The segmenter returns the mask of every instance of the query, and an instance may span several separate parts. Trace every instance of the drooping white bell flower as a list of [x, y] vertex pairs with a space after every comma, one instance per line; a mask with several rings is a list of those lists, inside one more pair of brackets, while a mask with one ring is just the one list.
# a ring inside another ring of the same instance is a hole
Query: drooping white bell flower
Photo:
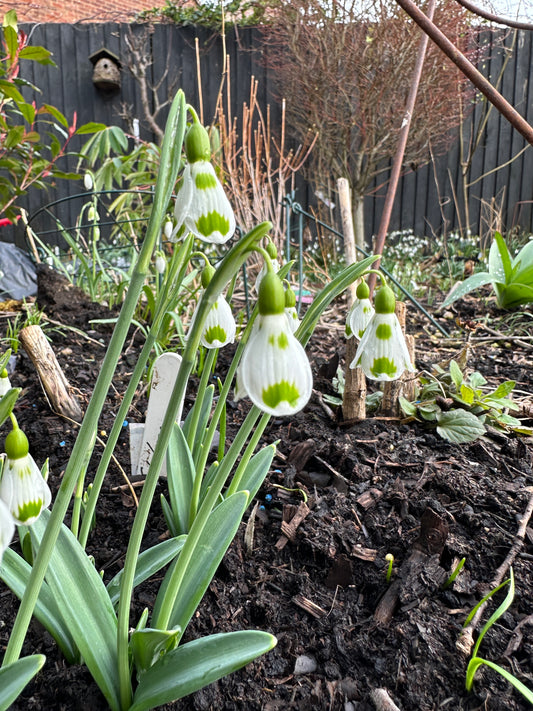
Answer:
[[[220, 348], [234, 341], [236, 332], [236, 325], [231, 308], [224, 296], [220, 294], [206, 316], [202, 329], [200, 341], [203, 346], [209, 349]], [[201, 278], [204, 289], [206, 289], [215, 271], [214, 267], [206, 260], [206, 265], [202, 272]], [[198, 306], [200, 302], [199, 301], [191, 320], [189, 331], [192, 329], [196, 319]]]
[[257, 329], [253, 330], [242, 357], [237, 376], [237, 396], [247, 395], [258, 408], [274, 416], [292, 415], [299, 411], [307, 404], [312, 392], [312, 373], [305, 351], [290, 329], [285, 312], [285, 295], [281, 281], [273, 271], [269, 270], [262, 281], [259, 296], [259, 314], [257, 318]]
[[4, 368], [0, 374], [0, 397], [2, 397], [12, 388], [7, 370], [7, 369]]
[[205, 128], [195, 121], [189, 129], [185, 141], [185, 149], [188, 162], [185, 167], [181, 186], [176, 199], [174, 213], [176, 223], [170, 239], [175, 242], [183, 224], [186, 229], [205, 242], [223, 244], [233, 236], [236, 226], [234, 212], [210, 161], [210, 148], [209, 137]]
[[346, 338], [354, 336], [358, 341], [362, 336], [375, 311], [369, 298], [369, 288], [366, 282], [362, 281], [358, 286], [356, 292], [356, 297], [348, 314], [346, 324]]
[[406, 369], [412, 373], [415, 369], [411, 361], [404, 335], [395, 312], [395, 297], [389, 286], [382, 286], [376, 294], [374, 302], [375, 312], [364, 332], [350, 367], [361, 367], [368, 378], [380, 381], [389, 381], [398, 379]]
[[[209, 312], [204, 323], [201, 336], [201, 344], [205, 347], [210, 349], [223, 347], [228, 344], [234, 342], [236, 331], [236, 325], [231, 308], [227, 301], [223, 295], [219, 295]], [[191, 319], [191, 328], [193, 322]]]
[[51, 501], [51, 492], [37, 465], [29, 453], [28, 441], [25, 435], [16, 425], [7, 436], [5, 442], [6, 457], [0, 482], [0, 497], [6, 505], [16, 523], [22, 525], [31, 525], [39, 516], [43, 508], [47, 508]]
[[9, 547], [15, 531], [15, 523], [7, 505], [0, 499], [0, 565], [1, 563], [4, 551]]

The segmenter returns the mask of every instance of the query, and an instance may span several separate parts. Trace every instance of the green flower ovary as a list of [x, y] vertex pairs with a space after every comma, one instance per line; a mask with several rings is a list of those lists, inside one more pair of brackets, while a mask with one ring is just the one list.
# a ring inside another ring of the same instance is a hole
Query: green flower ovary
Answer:
[[223, 343], [226, 341], [227, 335], [225, 330], [219, 325], [215, 325], [210, 327], [205, 331], [204, 336], [205, 341], [210, 344], [216, 341]]
[[221, 234], [224, 235], [228, 233], [230, 225], [229, 220], [215, 211], [213, 211], [205, 215], [200, 216], [196, 222], [196, 227], [199, 233], [207, 237], [217, 231]]
[[384, 356], [374, 360], [370, 372], [376, 377], [383, 374], [387, 374], [389, 377], [393, 377], [397, 371], [397, 366], [388, 358]]
[[39, 500], [26, 502], [21, 506], [19, 507], [17, 512], [15, 518], [22, 523], [28, 520], [38, 517], [40, 513], [44, 503], [42, 499], [37, 499]]
[[267, 387], [262, 390], [262, 399], [265, 405], [273, 409], [274, 409], [282, 402], [287, 401], [291, 407], [296, 407], [300, 394], [298, 388], [294, 385], [285, 380]]

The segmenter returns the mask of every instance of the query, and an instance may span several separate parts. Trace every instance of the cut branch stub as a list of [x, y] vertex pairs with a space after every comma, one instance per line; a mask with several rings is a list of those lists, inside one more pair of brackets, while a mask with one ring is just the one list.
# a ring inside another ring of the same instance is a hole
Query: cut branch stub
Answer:
[[79, 404], [70, 391], [70, 386], [45, 335], [39, 325], [31, 325], [19, 330], [19, 340], [30, 358], [36, 369], [41, 382], [52, 409], [59, 414], [78, 422], [82, 420], [83, 414]]

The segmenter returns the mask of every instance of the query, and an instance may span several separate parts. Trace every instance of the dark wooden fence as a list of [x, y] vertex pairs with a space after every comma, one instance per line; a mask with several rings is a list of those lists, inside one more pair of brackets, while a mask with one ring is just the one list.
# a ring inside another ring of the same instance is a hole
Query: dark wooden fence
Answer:
[[[106, 96], [93, 86], [91, 55], [104, 47], [114, 53], [125, 65], [128, 55], [125, 37], [130, 30], [135, 35], [147, 31], [147, 27], [112, 24], [51, 25], [25, 27], [31, 34], [31, 44], [47, 46], [54, 54], [57, 68], [27, 62], [22, 75], [42, 90], [41, 99], [56, 106], [70, 118], [76, 111], [78, 123], [97, 121], [125, 126], [119, 114], [123, 105], [131, 107], [132, 114], [141, 120], [142, 138], [155, 139], [143, 124], [139, 88], [129, 72], [123, 68], [121, 91], [113, 96]], [[533, 230], [533, 149], [523, 151], [526, 142], [494, 110], [488, 120], [468, 174], [471, 227], [474, 233], [484, 229], [483, 204], [495, 200], [501, 209], [506, 228], [518, 226], [526, 230]], [[400, 185], [390, 229], [414, 230], [418, 234], [432, 235], [459, 228], [463, 214], [459, 141], [455, 142], [447, 154], [403, 177]], [[195, 45], [196, 40], [200, 45], [204, 116], [208, 121], [212, 117], [222, 69], [222, 51], [220, 38], [215, 38], [206, 30], [195, 28], [178, 28], [172, 25], [156, 25], [150, 28], [147, 47], [154, 61], [150, 69], [154, 83], [161, 76], [170, 57], [170, 70], [160, 90], [162, 98], [172, 83], [184, 90], [189, 103], [199, 107]], [[507, 51], [509, 56], [500, 90], [529, 121], [533, 123], [533, 35], [522, 31], [504, 38], [503, 47], [497, 46], [488, 53], [481, 69], [493, 80], [498, 77]], [[275, 100], [275, 87], [258, 51], [257, 31], [241, 29], [227, 36], [227, 48], [231, 64], [233, 115], [239, 115], [243, 104], [248, 100], [251, 75], [259, 80], [259, 103], [263, 107], [270, 102], [275, 120], [280, 115]], [[27, 198], [28, 210], [33, 213], [54, 197], [80, 192], [80, 184], [61, 183], [48, 194], [34, 190]], [[378, 228], [385, 189], [381, 188], [365, 204], [367, 235], [373, 234]], [[482, 116], [483, 102], [480, 98], [467, 121], [463, 134], [467, 141], [472, 127], [477, 125]], [[312, 191], [301, 182], [296, 198], [305, 208], [314, 198]]]

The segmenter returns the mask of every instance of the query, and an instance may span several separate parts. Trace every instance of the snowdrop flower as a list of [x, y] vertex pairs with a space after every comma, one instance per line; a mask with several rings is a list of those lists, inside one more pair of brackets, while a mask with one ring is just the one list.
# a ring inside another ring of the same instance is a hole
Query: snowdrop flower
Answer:
[[12, 430], [6, 437], [5, 446], [6, 458], [0, 483], [0, 497], [8, 508], [16, 524], [31, 525], [39, 516], [43, 508], [47, 508], [51, 501], [51, 492], [37, 465], [29, 453], [29, 446], [27, 438], [17, 425]]
[[360, 366], [368, 378], [380, 381], [389, 381], [398, 379], [405, 370], [414, 371], [403, 333], [395, 312], [395, 298], [391, 288], [383, 285], [375, 295], [375, 312], [362, 337], [350, 367], [354, 368]]
[[291, 415], [299, 411], [307, 404], [312, 392], [312, 375], [310, 365], [303, 347], [294, 336], [289, 326], [285, 312], [285, 294], [280, 278], [270, 269], [262, 280], [259, 296], [259, 314], [257, 318], [257, 327], [252, 333], [244, 351], [237, 375], [236, 398], [247, 395], [258, 408], [267, 413], [277, 416]]
[[300, 324], [300, 320], [295, 306], [296, 302], [296, 297], [294, 292], [288, 284], [285, 290], [285, 307], [284, 311], [291, 331], [293, 334], [297, 330]]
[[0, 564], [1, 564], [3, 553], [9, 546], [14, 535], [15, 525], [10, 512], [6, 504], [0, 499]]
[[209, 159], [211, 155], [209, 137], [204, 127], [195, 119], [188, 131], [185, 141], [185, 149], [188, 162], [184, 170], [182, 184], [176, 199], [174, 213], [176, 223], [170, 239], [175, 242], [182, 226], [183, 226], [201, 240], [211, 243], [222, 244], [232, 237], [236, 226], [234, 214], [228, 199]]
[[8, 374], [7, 369], [4, 368], [0, 374], [0, 397], [2, 397], [12, 388]]
[[91, 191], [93, 188], [93, 180], [92, 176], [88, 171], [84, 176], [84, 186], [87, 191]]
[[[203, 325], [200, 342], [205, 347], [209, 349], [220, 348], [234, 341], [236, 332], [236, 324], [230, 306], [222, 294], [220, 294], [208, 313]], [[206, 266], [202, 273], [202, 285], [205, 289], [208, 285], [215, 270], [206, 260]], [[196, 309], [190, 322], [189, 333], [192, 328], [196, 317]]]
[[349, 338], [353, 336], [358, 340], [361, 338], [374, 313], [374, 308], [369, 298], [369, 288], [366, 282], [362, 281], [357, 287], [356, 292], [356, 298], [348, 314], [346, 324], [346, 337]]

